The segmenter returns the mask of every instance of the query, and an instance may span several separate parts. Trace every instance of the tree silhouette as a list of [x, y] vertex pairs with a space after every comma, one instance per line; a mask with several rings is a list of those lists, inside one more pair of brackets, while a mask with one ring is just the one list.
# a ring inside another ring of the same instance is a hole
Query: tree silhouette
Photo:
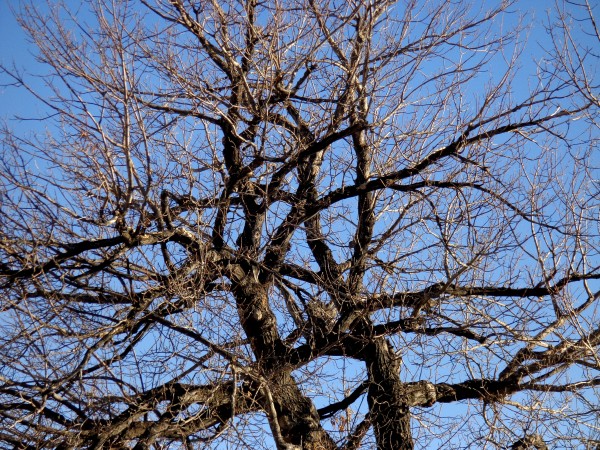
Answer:
[[2, 74], [21, 88], [35, 93], [48, 110], [47, 133], [33, 138], [4, 127], [0, 163], [0, 356], [0, 440], [3, 448], [252, 448], [305, 449], [520, 448], [593, 448], [600, 438], [598, 408], [600, 317], [598, 213], [598, 85], [593, 69], [597, 61], [598, 30], [590, 4], [560, 3], [549, 13], [547, 33], [534, 66], [526, 49], [527, 28], [518, 21], [516, 2], [463, 2], [439, 0], [295, 1], [90, 0], [79, 8], [22, 6], [19, 16], [48, 70], [45, 89], [35, 92], [21, 72], [3, 67]]

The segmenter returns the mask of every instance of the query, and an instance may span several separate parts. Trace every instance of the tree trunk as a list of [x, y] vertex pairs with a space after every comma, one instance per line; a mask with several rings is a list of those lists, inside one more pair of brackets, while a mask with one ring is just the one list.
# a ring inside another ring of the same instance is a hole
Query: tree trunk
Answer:
[[306, 397], [298, 387], [288, 368], [280, 367], [287, 350], [279, 335], [275, 317], [269, 305], [266, 287], [254, 281], [253, 277], [236, 268], [232, 273], [235, 284], [233, 291], [236, 298], [241, 323], [248, 338], [261, 370], [263, 379], [254, 381], [258, 384], [257, 389], [270, 424], [278, 449], [285, 450], [292, 448], [300, 448], [304, 450], [332, 450], [337, 448], [334, 442], [320, 424], [319, 415], [311, 400]]
[[405, 398], [403, 386], [399, 376], [400, 362], [385, 339], [379, 338], [368, 346], [365, 353], [369, 380], [368, 401], [378, 450], [413, 450], [413, 441], [410, 426], [410, 412]]

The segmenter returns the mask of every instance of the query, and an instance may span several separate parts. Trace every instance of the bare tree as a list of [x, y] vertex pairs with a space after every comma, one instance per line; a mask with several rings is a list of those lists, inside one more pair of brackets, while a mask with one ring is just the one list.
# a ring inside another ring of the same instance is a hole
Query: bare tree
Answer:
[[590, 4], [557, 4], [547, 18], [548, 31], [534, 67], [526, 47], [527, 21], [519, 22], [519, 3], [446, 1], [184, 0], [90, 0], [74, 11], [57, 4], [21, 6], [19, 17], [49, 71], [44, 75], [45, 89], [36, 92], [18, 70], [1, 69], [13, 84], [36, 94], [48, 112], [45, 135], [31, 137], [3, 128], [0, 161], [0, 354], [0, 440], [3, 448], [173, 448], [384, 449], [441, 448], [592, 448], [599, 442], [600, 300], [598, 130], [597, 27]]

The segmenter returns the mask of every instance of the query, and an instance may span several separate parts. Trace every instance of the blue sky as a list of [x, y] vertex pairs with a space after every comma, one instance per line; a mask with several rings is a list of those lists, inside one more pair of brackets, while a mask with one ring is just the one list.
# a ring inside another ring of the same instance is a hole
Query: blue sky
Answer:
[[[0, 62], [4, 65], [10, 67], [14, 61], [17, 67], [23, 68], [27, 71], [33, 73], [43, 73], [45, 69], [37, 64], [33, 55], [34, 49], [30, 46], [24, 33], [20, 28], [12, 14], [11, 7], [18, 7], [20, 0], [0, 0]], [[39, 116], [43, 114], [43, 110], [31, 95], [21, 90], [9, 87], [1, 86], [8, 82], [8, 78], [0, 73], [0, 120], [5, 119], [9, 120], [9, 125], [21, 132], [43, 129], [44, 123], [33, 121], [21, 122], [10, 120], [10, 116], [17, 115], [30, 118]], [[544, 10], [552, 8], [553, 3], [540, 0], [524, 0], [519, 3], [523, 9], [536, 8], [536, 23], [540, 24], [545, 15]], [[532, 60], [530, 56], [537, 53], [539, 44], [545, 44], [541, 28], [533, 28], [531, 32], [527, 51], [524, 56], [524, 61]], [[523, 88], [527, 88], [526, 83]], [[512, 16], [516, 19], [517, 15]]]
[[[43, 79], [31, 77], [32, 74], [41, 75], [48, 70], [36, 60], [35, 55], [36, 48], [30, 43], [26, 33], [22, 30], [15, 17], [13, 11], [19, 8], [22, 0], [0, 0], [0, 64], [8, 68], [16, 68], [26, 74], [31, 75], [27, 79], [31, 84], [39, 88], [43, 86]], [[14, 120], [15, 116], [31, 119], [43, 117], [43, 106], [33, 95], [21, 89], [8, 85], [14, 81], [5, 74], [0, 72], [0, 121], [8, 121], [9, 127], [27, 132], [42, 130], [44, 126], [42, 122], [28, 120], [24, 122]]]
[[[16, 21], [12, 13], [11, 8], [17, 6], [19, 0], [0, 0], [0, 61], [3, 65], [10, 66], [13, 61], [21, 67], [34, 67], [36, 63], [29, 44], [24, 33]], [[24, 98], [29, 97], [22, 92], [17, 92], [17, 89], [2, 86], [9, 81], [4, 75], [0, 75], [0, 118], [5, 119], [12, 115], [25, 113], [34, 105], [33, 98]]]
[[[44, 73], [44, 67], [35, 60], [35, 49], [28, 41], [26, 34], [21, 28], [14, 17], [13, 10], [18, 9], [23, 0], [0, 0], [0, 63], [8, 67], [13, 65], [30, 73]], [[38, 117], [42, 114], [39, 103], [35, 101], [34, 97], [21, 90], [5, 86], [11, 80], [5, 75], [0, 72], [0, 120], [9, 119], [15, 115], [29, 118]], [[553, 2], [537, 0], [521, 0], [513, 10], [517, 13], [510, 18], [516, 20], [520, 14], [527, 11], [529, 13], [527, 23], [534, 23], [528, 39], [528, 48], [525, 54], [535, 54], [539, 52], [539, 45], [547, 43], [548, 38], [540, 24], [545, 20], [547, 11], [555, 7]], [[35, 122], [28, 121], [26, 126], [29, 130], [41, 128], [41, 124], [33, 125]], [[11, 127], [21, 127], [22, 125], [10, 119]], [[79, 1], [70, 4], [80, 4]], [[67, 4], [71, 3], [67, 0]]]

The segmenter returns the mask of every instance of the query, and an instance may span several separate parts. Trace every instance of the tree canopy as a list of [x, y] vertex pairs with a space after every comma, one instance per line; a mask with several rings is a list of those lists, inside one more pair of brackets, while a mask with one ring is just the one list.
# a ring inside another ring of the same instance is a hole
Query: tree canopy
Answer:
[[556, 3], [533, 29], [519, 1], [391, 0], [140, 0], [89, 0], [76, 5], [21, 3], [18, 16], [46, 70], [40, 90], [20, 70], [3, 65], [2, 78], [37, 97], [48, 113], [42, 120], [47, 132], [33, 135], [5, 123], [0, 139], [0, 441], [2, 448], [41, 449], [275, 448], [285, 450], [456, 448], [594, 448], [599, 445], [600, 323], [598, 61], [600, 37], [592, 6], [585, 1]]

